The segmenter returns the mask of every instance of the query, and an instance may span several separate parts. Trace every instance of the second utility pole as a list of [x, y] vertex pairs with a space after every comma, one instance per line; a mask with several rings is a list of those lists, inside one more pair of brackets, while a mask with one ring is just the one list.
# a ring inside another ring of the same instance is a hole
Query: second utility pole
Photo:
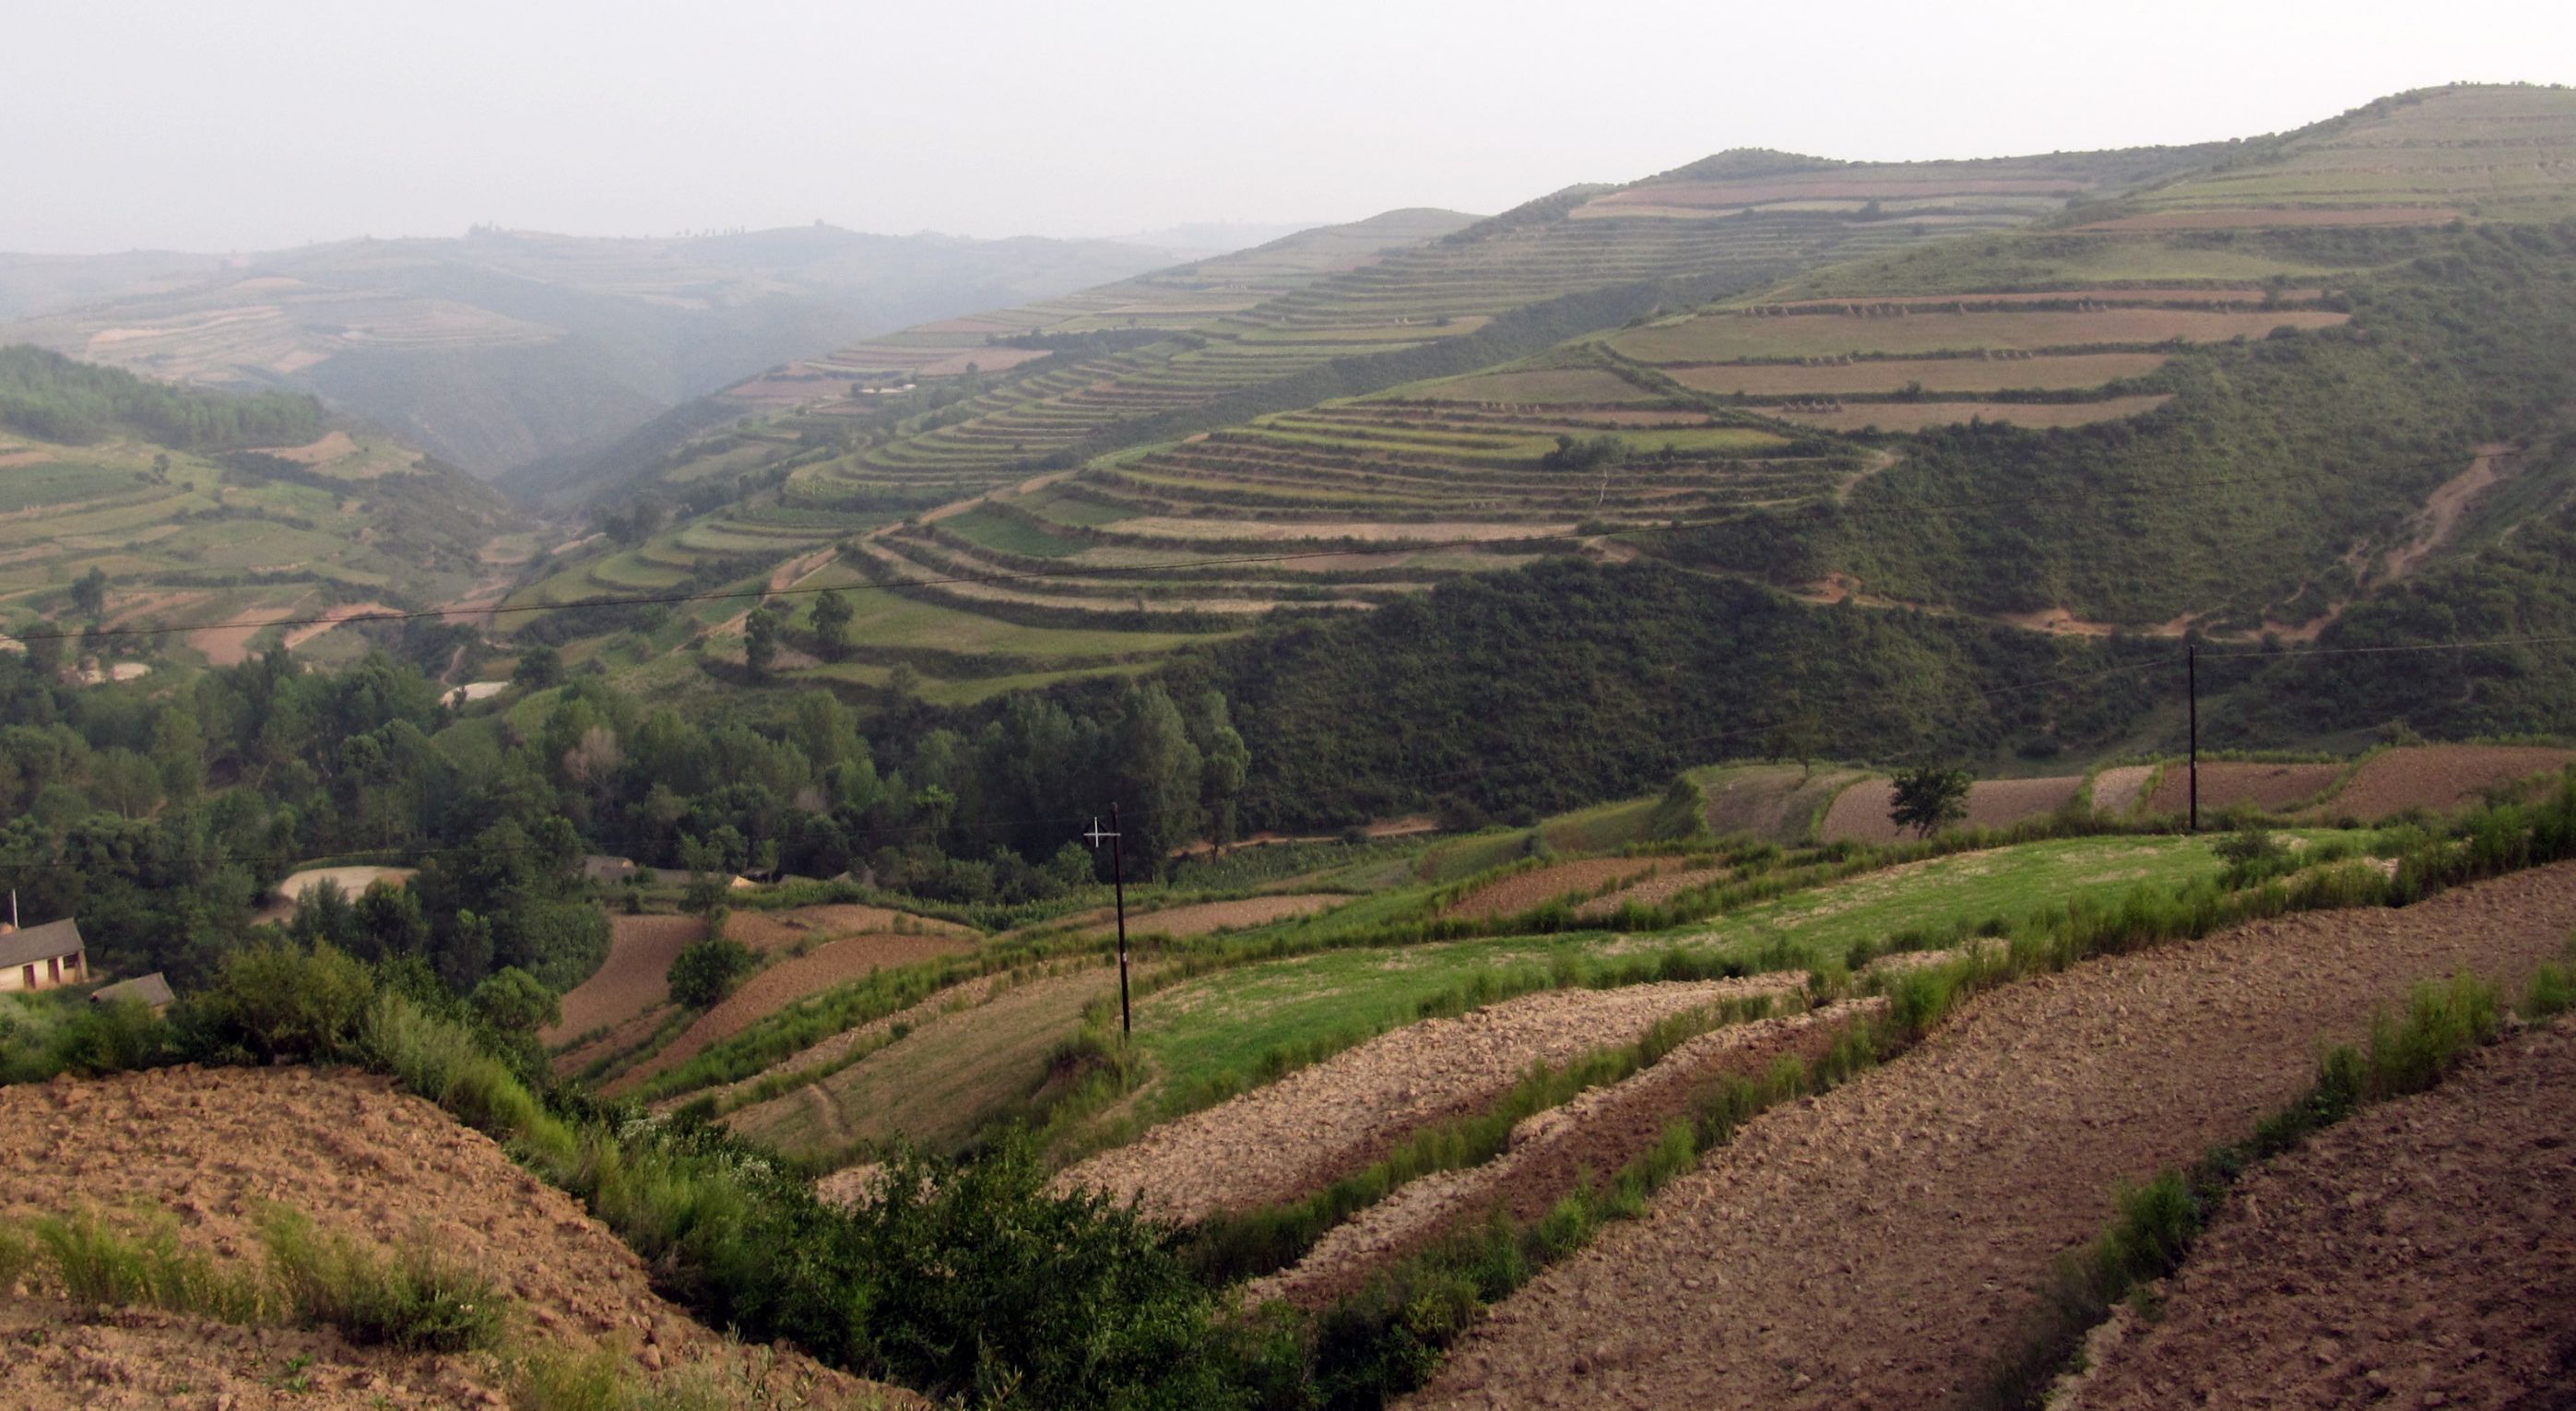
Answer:
[[1122, 1034], [1132, 1036], [1132, 1014], [1129, 995], [1127, 940], [1123, 894], [1123, 846], [1118, 804], [1112, 803], [1111, 829], [1104, 832], [1098, 826], [1096, 815], [1087, 837], [1096, 849], [1103, 840], [1111, 842], [1113, 853], [1113, 880], [1116, 901], [1118, 961], [1119, 967]]

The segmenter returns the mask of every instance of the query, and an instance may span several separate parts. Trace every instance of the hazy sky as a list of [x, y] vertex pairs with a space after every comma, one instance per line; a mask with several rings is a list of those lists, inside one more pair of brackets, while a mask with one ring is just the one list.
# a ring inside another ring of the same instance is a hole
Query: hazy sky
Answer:
[[1633, 3], [1340, 3], [1109, 3], [562, 0], [194, 0], [178, 3], [12, 3], [0, 76], [0, 251], [263, 248], [364, 234], [454, 234], [474, 222], [604, 235], [827, 221], [882, 232], [1112, 234], [1192, 221], [1341, 220], [1404, 204], [1493, 211], [1575, 181], [1633, 179], [1730, 146], [1765, 146], [1850, 158], [1969, 156], [2213, 139], [2295, 127], [2396, 90], [2454, 80], [2576, 82], [2576, 7], [2557, 3], [2201, 3]]

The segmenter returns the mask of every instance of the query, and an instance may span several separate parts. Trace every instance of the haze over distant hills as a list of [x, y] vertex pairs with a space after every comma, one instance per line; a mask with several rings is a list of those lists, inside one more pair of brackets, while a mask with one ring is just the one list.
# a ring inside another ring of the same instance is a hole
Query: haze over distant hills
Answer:
[[0, 254], [0, 343], [30, 343], [158, 378], [234, 388], [302, 390], [379, 423], [448, 460], [487, 477], [607, 442], [672, 406], [780, 362], [916, 322], [1058, 294], [1144, 272], [1205, 251], [1108, 240], [976, 239], [929, 234], [879, 236], [820, 226], [679, 238], [608, 239], [478, 228], [463, 238], [362, 239], [239, 257], [150, 251], [91, 257]]

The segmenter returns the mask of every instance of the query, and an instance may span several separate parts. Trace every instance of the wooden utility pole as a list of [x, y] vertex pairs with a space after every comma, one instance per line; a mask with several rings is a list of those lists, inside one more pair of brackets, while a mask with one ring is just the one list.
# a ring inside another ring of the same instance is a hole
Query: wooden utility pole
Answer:
[[1112, 803], [1111, 829], [1103, 832], [1095, 816], [1090, 832], [1086, 834], [1096, 851], [1104, 839], [1110, 843], [1113, 857], [1113, 882], [1115, 902], [1122, 1027], [1122, 1036], [1132, 1036], [1132, 1013], [1130, 997], [1127, 934], [1124, 911], [1123, 890], [1123, 846], [1118, 804]]
[[2197, 684], [2197, 644], [2187, 644], [2187, 677], [2189, 733], [2189, 831], [2197, 833], [2199, 824], [2198, 779]]

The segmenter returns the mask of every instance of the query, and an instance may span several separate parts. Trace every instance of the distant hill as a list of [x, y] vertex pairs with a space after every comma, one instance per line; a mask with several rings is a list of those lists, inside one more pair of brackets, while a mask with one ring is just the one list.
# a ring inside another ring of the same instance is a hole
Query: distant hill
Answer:
[[162, 378], [226, 387], [296, 389], [391, 428], [446, 460], [487, 476], [614, 440], [668, 408], [776, 363], [924, 319], [1081, 288], [1167, 264], [1173, 253], [1115, 242], [869, 235], [822, 226], [675, 239], [595, 239], [485, 229], [459, 239], [358, 240], [232, 259], [195, 256], [0, 257], [1, 342], [27, 342]]
[[[353, 633], [322, 627], [250, 629], [220, 625], [245, 619], [334, 616], [374, 605], [397, 609], [494, 600], [537, 546], [506, 499], [463, 472], [361, 425], [336, 420], [308, 396], [271, 392], [248, 397], [178, 388], [22, 346], [0, 348], [0, 635], [18, 636], [161, 627], [186, 630], [102, 639], [90, 654], [99, 670], [230, 662], [280, 641], [328, 657], [361, 649]], [[451, 656], [466, 634], [429, 633], [415, 642]], [[81, 648], [33, 643], [80, 666]], [[81, 581], [97, 572], [104, 591], [86, 601]]]

